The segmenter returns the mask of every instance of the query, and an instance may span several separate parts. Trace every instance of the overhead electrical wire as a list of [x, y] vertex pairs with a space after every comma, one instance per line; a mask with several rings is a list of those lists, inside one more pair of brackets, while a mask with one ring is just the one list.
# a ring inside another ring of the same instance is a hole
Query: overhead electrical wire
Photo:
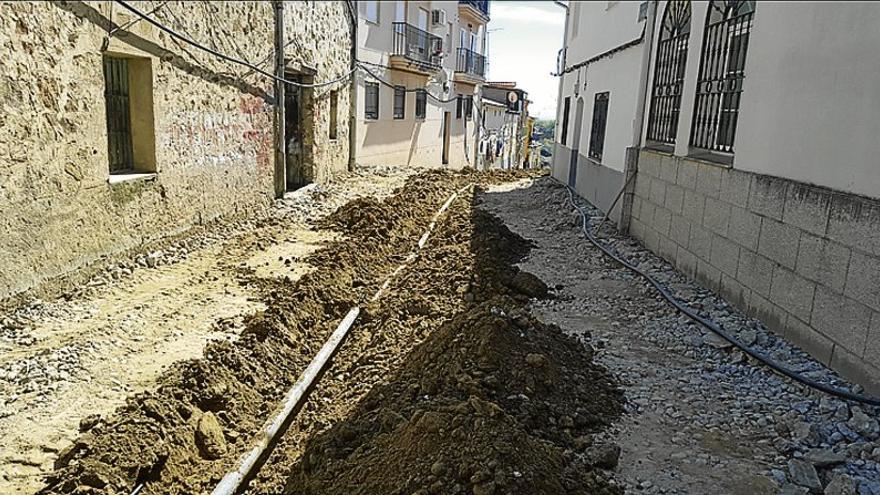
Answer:
[[[358, 60], [357, 63], [362, 70], [384, 85], [391, 88], [397, 89], [399, 86], [386, 81], [376, 74], [365, 65], [369, 63]], [[431, 98], [438, 102], [443, 104], [455, 102], [458, 98], [458, 96], [448, 99], [442, 99], [432, 94], [423, 88], [404, 88], [404, 92], [418, 92], [423, 91]]]
[[619, 256], [591, 233], [587, 214], [574, 202], [574, 192], [570, 186], [566, 186], [568, 192], [570, 204], [577, 210], [582, 219], [581, 228], [587, 240], [606, 255], [647, 281], [667, 302], [684, 315], [716, 334], [756, 360], [775, 371], [803, 385], [839, 398], [874, 406], [880, 406], [880, 398], [861, 395], [827, 384], [816, 381], [790, 369], [758, 351], [746, 345], [723, 329], [717, 324], [709, 319], [699, 315], [692, 309], [676, 299], [667, 288], [647, 273]]
[[274, 80], [294, 86], [306, 88], [313, 88], [331, 85], [347, 79], [357, 70], [357, 66], [347, 72], [336, 78], [331, 80], [318, 83], [303, 83], [286, 79], [266, 71], [262, 69], [253, 63], [230, 56], [206, 46], [190, 38], [179, 33], [157, 21], [129, 4], [123, 0], [115, 0], [115, 2], [136, 15], [174, 38], [184, 42], [224, 60], [247, 67], [253, 71], [261, 74]]
[[[399, 87], [385, 80], [367, 67], [368, 62], [356, 60], [353, 68], [335, 79], [318, 83], [303, 83], [286, 79], [266, 71], [254, 63], [225, 54], [196, 41], [185, 35], [181, 34], [156, 20], [123, 0], [114, 1], [140, 18], [156, 27], [173, 38], [188, 44], [228, 62], [244, 66], [255, 72], [277, 81], [297, 87], [306, 88], [314, 88], [332, 85], [351, 78], [358, 69], [363, 71], [384, 85], [395, 89]], [[434, 95], [423, 88], [404, 88], [404, 92], [424, 92], [426, 96], [443, 105], [457, 101], [461, 95], [446, 99]], [[470, 104], [476, 109], [478, 126], [482, 129], [481, 118], [481, 111], [471, 98]], [[149, 13], [157, 11], [163, 4]], [[123, 30], [125, 28], [119, 27], [115, 31]], [[466, 159], [471, 162], [465, 151]], [[350, 11], [352, 6], [348, 4]]]
[[[303, 83], [286, 79], [266, 71], [255, 64], [223, 53], [196, 41], [185, 35], [181, 34], [156, 20], [123, 0], [115, 0], [115, 2], [144, 20], [176, 39], [184, 42], [226, 61], [247, 67], [252, 71], [273, 79], [293, 86], [307, 88], [315, 88], [334, 84], [350, 78], [359, 68], [381, 83], [391, 88], [398, 88], [385, 80], [367, 67], [368, 62], [357, 60], [354, 68], [334, 79], [318, 83]], [[417, 92], [424, 91], [426, 96], [442, 104], [455, 102], [459, 96], [447, 99], [436, 96], [423, 88], [405, 88], [404, 92]]]

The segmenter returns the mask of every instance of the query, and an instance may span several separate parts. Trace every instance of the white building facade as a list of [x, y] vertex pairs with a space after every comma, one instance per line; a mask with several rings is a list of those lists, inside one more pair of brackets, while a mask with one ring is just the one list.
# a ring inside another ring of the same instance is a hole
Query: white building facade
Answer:
[[357, 83], [357, 160], [360, 164], [460, 168], [474, 165], [478, 134], [476, 108], [488, 63], [485, 54], [486, 25], [489, 21], [489, 0], [435, 1], [359, 1], [358, 58], [369, 72], [360, 74]]
[[525, 142], [525, 123], [528, 118], [528, 104], [527, 93], [511, 82], [489, 82], [483, 88], [480, 104], [480, 128], [478, 132], [479, 140], [477, 169], [505, 169], [522, 168], [523, 153]]
[[[574, 186], [580, 194], [606, 210], [626, 183], [627, 188], [614, 212], [622, 227], [683, 272], [716, 291], [839, 372], [875, 391], [880, 390], [880, 164], [880, 142], [875, 135], [880, 122], [880, 65], [866, 62], [880, 42], [880, 4], [831, 2], [673, 1], [643, 3], [615, 2], [570, 3], [554, 164], [554, 177]], [[599, 133], [595, 109], [599, 93], [609, 93], [603, 131]], [[590, 155], [603, 137], [601, 161]]]

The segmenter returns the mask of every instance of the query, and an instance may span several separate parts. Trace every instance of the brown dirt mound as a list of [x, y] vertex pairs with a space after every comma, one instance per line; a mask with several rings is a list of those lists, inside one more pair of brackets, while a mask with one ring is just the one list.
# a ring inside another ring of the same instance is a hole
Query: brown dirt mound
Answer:
[[[126, 493], [140, 482], [150, 481], [150, 493], [206, 493], [229, 470], [286, 391], [316, 353], [328, 334], [351, 306], [368, 298], [392, 269], [399, 254], [408, 252], [425, 227], [437, 206], [468, 177], [462, 174], [432, 172], [411, 178], [406, 186], [384, 201], [373, 204], [369, 220], [346, 228], [347, 239], [334, 243], [313, 255], [316, 271], [304, 276], [293, 286], [278, 285], [265, 296], [268, 310], [251, 318], [237, 342], [213, 342], [206, 347], [204, 359], [178, 363], [163, 375], [156, 390], [135, 395], [113, 415], [90, 427], [56, 462], [56, 471], [47, 478], [48, 485], [41, 493]], [[200, 420], [208, 411], [215, 416], [224, 434], [226, 455], [216, 460], [197, 439]], [[335, 216], [339, 217], [352, 208], [344, 207]]]
[[[438, 205], [455, 189], [472, 180], [501, 182], [511, 174], [474, 174], [433, 171], [412, 178], [406, 186], [384, 201], [366, 200], [352, 203], [334, 213], [326, 223], [344, 231], [347, 237], [312, 255], [310, 262], [317, 269], [291, 286], [280, 283], [267, 289], [265, 312], [252, 317], [238, 341], [210, 343], [203, 359], [178, 363], [162, 377], [156, 389], [133, 397], [113, 415], [90, 424], [74, 445], [61, 455], [43, 493], [127, 493], [140, 482], [148, 481], [148, 494], [207, 493], [234, 464], [293, 381], [297, 378], [343, 315], [353, 304], [363, 304], [408, 252], [424, 230]], [[573, 380], [595, 380], [597, 398], [608, 383], [589, 366], [589, 353], [566, 355], [568, 344], [553, 344], [561, 336], [555, 328], [520, 333], [556, 335], [546, 342], [535, 336], [535, 346], [517, 347], [516, 340], [502, 339], [520, 316], [485, 323], [502, 334], [476, 334], [458, 344], [443, 343], [456, 333], [441, 325], [468, 305], [490, 311], [493, 304], [513, 316], [529, 295], [541, 293], [541, 282], [511, 266], [527, 252], [529, 246], [493, 218], [472, 211], [466, 201], [460, 203], [437, 232], [437, 240], [390, 289], [395, 294], [380, 305], [365, 304], [357, 335], [350, 338], [335, 365], [359, 379], [340, 379], [337, 404], [357, 404], [363, 396], [378, 397], [368, 388], [397, 373], [409, 373], [409, 382], [421, 389], [416, 361], [402, 372], [396, 362], [411, 362], [405, 353], [428, 336], [435, 354], [445, 347], [462, 353], [461, 360], [423, 364], [431, 369], [424, 385], [439, 392], [422, 410], [447, 414], [459, 407], [496, 403], [504, 414], [459, 413], [470, 423], [460, 431], [481, 441], [473, 443], [496, 453], [485, 461], [475, 450], [466, 450], [475, 472], [468, 474], [476, 486], [490, 485], [480, 470], [489, 469], [495, 480], [505, 459], [522, 459], [520, 475], [530, 483], [503, 485], [518, 493], [557, 493], [569, 483], [601, 487], [574, 451], [586, 444], [583, 436], [614, 415], [613, 409], [598, 410], [563, 397], [560, 384]], [[323, 400], [317, 396], [299, 416], [318, 432], [328, 425], [327, 414], [315, 405]], [[491, 352], [485, 360], [476, 351], [485, 339], [501, 339], [512, 357], [495, 362]], [[417, 409], [400, 398], [376, 408], [412, 419]], [[263, 493], [278, 494], [290, 468], [263, 479]], [[541, 352], [556, 363], [523, 375], [524, 362], [539, 362]], [[536, 405], [523, 406], [508, 396], [529, 392], [550, 397], [529, 397]], [[434, 440], [440, 453], [463, 448], [461, 441], [442, 445], [445, 433]], [[290, 466], [299, 461], [301, 450], [276, 451], [278, 457], [288, 457]], [[440, 374], [469, 376], [474, 385], [433, 377]], [[474, 311], [458, 317], [474, 324], [484, 321]], [[358, 443], [368, 445], [379, 441], [375, 431]], [[528, 328], [544, 328], [524, 315]], [[478, 366], [499, 367], [493, 375]], [[582, 368], [567, 362], [584, 359]], [[582, 402], [587, 389], [574, 394]], [[503, 456], [504, 445], [516, 447]], [[273, 478], [282, 476], [276, 490]], [[617, 398], [600, 401], [615, 404]]]
[[351, 416], [312, 440], [287, 483], [285, 493], [328, 494], [423, 494], [432, 493], [613, 494], [621, 491], [593, 466], [614, 463], [596, 456], [606, 451], [591, 449], [591, 436], [622, 412], [622, 396], [605, 372], [591, 362], [592, 352], [554, 326], [543, 325], [522, 310], [522, 302], [540, 282], [511, 266], [527, 252], [528, 244], [486, 213], [475, 211], [471, 249], [476, 258], [472, 283], [458, 292], [476, 301], [447, 324], [428, 332], [427, 339], [410, 354], [398, 373], [386, 384], [372, 389]]

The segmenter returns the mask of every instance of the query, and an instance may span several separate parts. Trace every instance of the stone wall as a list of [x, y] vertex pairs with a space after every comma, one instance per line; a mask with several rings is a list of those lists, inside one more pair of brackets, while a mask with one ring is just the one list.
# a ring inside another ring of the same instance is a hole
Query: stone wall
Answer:
[[[113, 24], [124, 25], [136, 18], [114, 2], [5, 2], [0, 7], [0, 109], [0, 294], [1, 298], [33, 288], [47, 280], [74, 271], [105, 256], [131, 250], [219, 217], [247, 214], [267, 206], [273, 198], [273, 85], [270, 79], [175, 41], [146, 22], [138, 22], [111, 38], [107, 35]], [[155, 174], [125, 181], [110, 181], [102, 57], [107, 54], [145, 61], [151, 69]], [[224, 53], [247, 59], [273, 71], [274, 14], [271, 2], [134, 2], [135, 6], [157, 20]], [[348, 70], [350, 47], [347, 15], [344, 2], [287, 2], [288, 55], [292, 63], [314, 67], [316, 82], [338, 76]], [[313, 141], [318, 180], [327, 180], [334, 170], [345, 170], [348, 158], [348, 87], [344, 82], [339, 89], [339, 131], [337, 141], [328, 140], [328, 88], [314, 91], [315, 135]]]
[[681, 271], [714, 290], [833, 369], [875, 391], [880, 390], [880, 201], [773, 177], [749, 173], [704, 162], [643, 150], [640, 155], [629, 231], [654, 252], [669, 260]]

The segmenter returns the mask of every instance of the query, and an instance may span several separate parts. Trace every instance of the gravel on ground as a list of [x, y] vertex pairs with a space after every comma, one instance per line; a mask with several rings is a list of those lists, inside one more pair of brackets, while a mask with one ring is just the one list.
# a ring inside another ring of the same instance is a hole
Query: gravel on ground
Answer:
[[[774, 493], [880, 494], [880, 432], [877, 409], [839, 400], [799, 385], [766, 369], [689, 319], [676, 313], [646, 282], [602, 254], [582, 236], [581, 219], [569, 203], [566, 188], [551, 179], [545, 178], [487, 195], [485, 205], [518, 234], [537, 243], [521, 266], [543, 279], [554, 290], [555, 298], [533, 302], [531, 310], [546, 322], [555, 323], [570, 334], [582, 336], [600, 352], [596, 359], [624, 383], [628, 413], [607, 435], [623, 449], [617, 474], [629, 493], [710, 493], [751, 494]], [[844, 380], [753, 318], [748, 317], [717, 295], [683, 276], [630, 237], [618, 235], [608, 223], [599, 234], [619, 254], [671, 288], [676, 297], [765, 354], [811, 378], [859, 392], [861, 388]], [[590, 204], [578, 198], [595, 222], [603, 215]]]
[[338, 235], [328, 230], [314, 228], [314, 224], [351, 200], [366, 196], [381, 198], [390, 194], [416, 171], [387, 167], [373, 167], [346, 174], [337, 181], [291, 193], [261, 214], [231, 222], [220, 222], [194, 229], [191, 233], [125, 257], [105, 261], [102, 267], [90, 267], [96, 274], [85, 283], [73, 287], [56, 300], [32, 299], [15, 307], [3, 305], [0, 314], [0, 494], [31, 494], [44, 485], [43, 476], [51, 472], [59, 454], [77, 438], [81, 423], [87, 424], [123, 405], [128, 396], [154, 388], [157, 378], [175, 362], [201, 357], [207, 341], [236, 339], [248, 317], [265, 309], [265, 297], [276, 283], [290, 283], [313, 269], [303, 259]]

